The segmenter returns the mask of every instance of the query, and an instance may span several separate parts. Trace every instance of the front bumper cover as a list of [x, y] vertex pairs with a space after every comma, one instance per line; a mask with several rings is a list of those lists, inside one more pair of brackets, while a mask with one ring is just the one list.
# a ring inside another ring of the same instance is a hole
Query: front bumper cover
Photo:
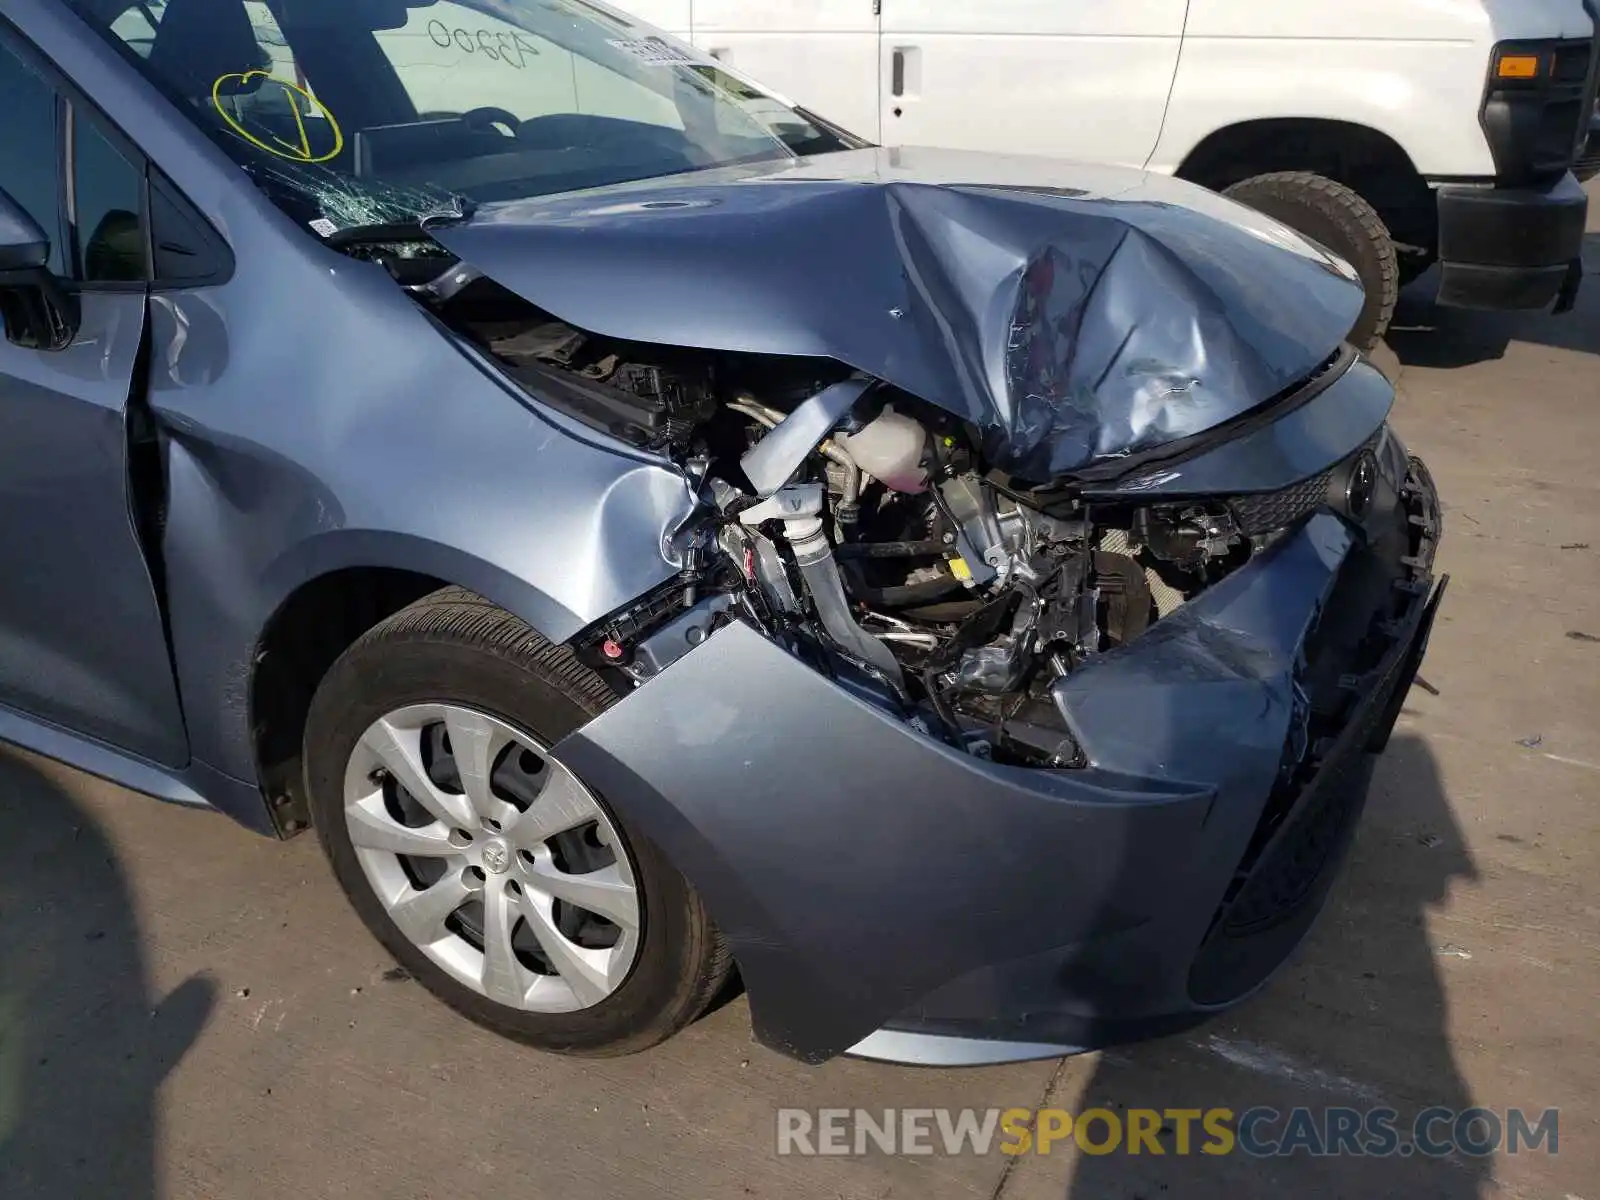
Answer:
[[1424, 649], [1438, 597], [1427, 598], [1438, 515], [1431, 481], [1385, 429], [1378, 437], [1380, 467], [1415, 538], [1396, 582], [1405, 599], [1377, 628], [1388, 647], [1371, 671], [1340, 681], [1357, 698], [1338, 736], [1308, 750], [1296, 779], [1285, 748], [1303, 740], [1305, 659], [1325, 611], [1374, 554], [1363, 536], [1329, 513], [1316, 515], [1125, 648], [1105, 655], [1059, 683], [1055, 699], [1089, 757], [1087, 769], [1051, 771], [995, 765], [952, 750], [841, 689], [744, 624], [729, 624], [637, 692], [557, 745], [553, 752], [601, 792], [631, 826], [657, 842], [699, 890], [737, 956], [760, 1040], [811, 1063], [848, 1051], [930, 1061], [1001, 1060], [1096, 1045], [1174, 1028], [1250, 993], [1284, 959], [1315, 918], [1365, 794], [1367, 751], [1381, 748]]

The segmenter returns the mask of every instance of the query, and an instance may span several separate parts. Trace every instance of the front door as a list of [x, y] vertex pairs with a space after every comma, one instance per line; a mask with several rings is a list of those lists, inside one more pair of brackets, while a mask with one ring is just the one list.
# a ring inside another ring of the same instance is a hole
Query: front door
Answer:
[[1143, 168], [1157, 144], [1176, 70], [1189, 0], [990, 0], [965, 4], [942, 0], [882, 0], [882, 142], [892, 145], [921, 145], [1042, 155]]
[[694, 44], [744, 74], [782, 93], [787, 99], [860, 136], [876, 142], [880, 138], [879, 21], [875, 0], [692, 0]]
[[57, 352], [26, 349], [0, 337], [0, 705], [165, 765], [182, 766], [188, 759], [187, 744], [155, 586], [141, 544], [153, 532], [130, 502], [135, 477], [147, 464], [130, 459], [129, 396], [143, 363], [148, 272], [142, 170], [84, 108], [74, 106], [25, 61], [25, 50], [0, 26], [0, 185], [51, 237], [52, 271], [80, 293], [81, 326], [73, 344]]

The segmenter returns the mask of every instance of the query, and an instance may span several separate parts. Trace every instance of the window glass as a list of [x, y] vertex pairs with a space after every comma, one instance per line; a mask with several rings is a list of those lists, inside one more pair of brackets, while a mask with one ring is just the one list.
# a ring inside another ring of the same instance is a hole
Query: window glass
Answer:
[[74, 193], [76, 208], [75, 239], [77, 250], [77, 278], [87, 282], [133, 282], [147, 279], [145, 239], [140, 215], [142, 190], [141, 173], [101, 133], [84, 113], [74, 110]]
[[303, 76], [298, 67], [292, 50], [269, 6], [264, 0], [245, 0], [244, 5], [254, 35], [265, 56], [265, 61], [262, 65], [273, 77], [295, 79], [304, 84]]
[[267, 145], [293, 157], [320, 153], [337, 142], [325, 108], [320, 105], [269, 5], [262, 0], [244, 0], [242, 6], [255, 47], [242, 62], [229, 63], [240, 71], [258, 73], [216, 89], [209, 102], [237, 129], [254, 132], [265, 138]]
[[113, 21], [111, 28], [115, 34], [142, 58], [149, 58], [156, 30], [165, 7], [166, 0], [145, 0], [129, 7]]
[[56, 94], [52, 86], [25, 64], [4, 42], [0, 41], [0, 134], [0, 186], [39, 224], [51, 242], [50, 269], [60, 275], [63, 261], [60, 232], [61, 193], [58, 149]]
[[[404, 28], [375, 35], [421, 118], [458, 117], [473, 109], [498, 108], [524, 121], [556, 114], [608, 116], [681, 130], [684, 124], [670, 97], [560, 47], [497, 16], [447, 0], [414, 12]], [[465, 56], [481, 71], [462, 71], [460, 62]]]
[[581, 0], [442, 0], [414, 6], [397, 0], [67, 0], [100, 34], [116, 45], [290, 215], [320, 234], [404, 222], [499, 201], [762, 160], [781, 160], [845, 148], [851, 141], [729, 75], [704, 55], [602, 4]]

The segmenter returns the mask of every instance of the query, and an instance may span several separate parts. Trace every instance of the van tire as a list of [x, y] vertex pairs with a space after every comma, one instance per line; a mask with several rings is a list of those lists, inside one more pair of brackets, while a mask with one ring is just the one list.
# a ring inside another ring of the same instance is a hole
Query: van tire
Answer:
[[1350, 187], [1311, 172], [1283, 172], [1256, 176], [1228, 187], [1223, 195], [1278, 220], [1327, 247], [1354, 266], [1366, 291], [1366, 301], [1347, 339], [1360, 349], [1371, 350], [1379, 343], [1389, 327], [1399, 295], [1400, 271], [1397, 252], [1387, 226], [1374, 208]]

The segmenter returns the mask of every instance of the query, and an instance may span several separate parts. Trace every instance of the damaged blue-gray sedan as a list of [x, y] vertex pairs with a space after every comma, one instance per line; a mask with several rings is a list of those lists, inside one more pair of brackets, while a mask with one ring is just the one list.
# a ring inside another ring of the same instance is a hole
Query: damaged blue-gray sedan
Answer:
[[739, 973], [761, 1041], [811, 1063], [845, 1052], [913, 1062], [978, 1062], [1046, 1055], [1179, 1027], [1251, 993], [1288, 957], [1319, 911], [1424, 648], [1440, 592], [1432, 573], [1440, 517], [1433, 483], [1387, 426], [1393, 388], [1342, 340], [1363, 300], [1349, 267], [1280, 225], [1188, 185], [1107, 169], [871, 146], [602, 5], [568, 0], [7, 0], [0, 24], [0, 554], [0, 737], [143, 792], [217, 810], [278, 837], [314, 827], [340, 885], [375, 936], [423, 985], [476, 1022], [546, 1049], [591, 1055], [639, 1050], [683, 1028]]

